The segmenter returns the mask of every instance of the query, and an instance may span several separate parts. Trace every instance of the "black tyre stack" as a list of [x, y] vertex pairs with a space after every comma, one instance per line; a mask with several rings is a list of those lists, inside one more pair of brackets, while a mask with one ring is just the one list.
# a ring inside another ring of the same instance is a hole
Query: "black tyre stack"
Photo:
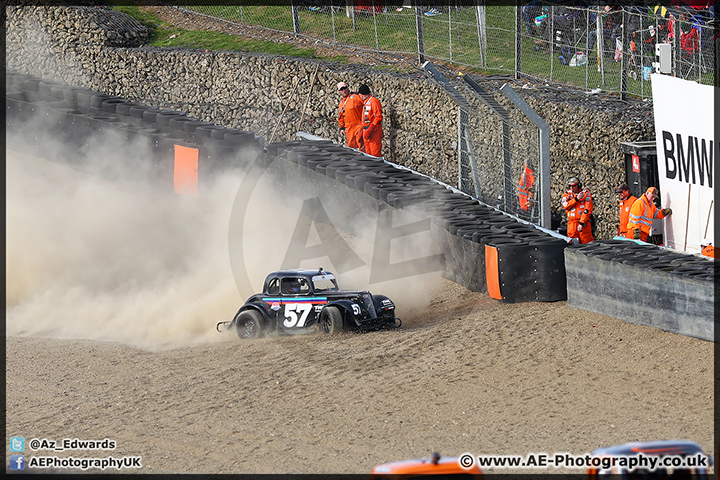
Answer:
[[103, 146], [116, 145], [127, 147], [123, 167], [141, 172], [151, 178], [163, 191], [172, 191], [174, 186], [175, 165], [177, 146], [198, 149], [198, 174], [201, 179], [209, 178], [220, 172], [244, 167], [262, 155], [261, 139], [250, 132], [229, 129], [200, 121], [181, 112], [156, 108], [116, 96], [31, 75], [6, 72], [6, 120], [8, 133], [22, 133], [22, 139], [9, 147], [59, 162], [79, 166], [77, 159], [94, 138], [102, 138]]

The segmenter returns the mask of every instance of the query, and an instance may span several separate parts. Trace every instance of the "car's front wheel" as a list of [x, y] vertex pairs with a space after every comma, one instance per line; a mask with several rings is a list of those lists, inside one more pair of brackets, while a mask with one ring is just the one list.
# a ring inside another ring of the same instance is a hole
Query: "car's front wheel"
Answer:
[[237, 318], [236, 325], [237, 334], [242, 339], [254, 339], [259, 338], [263, 335], [262, 322], [262, 316], [259, 312], [252, 310], [247, 310], [240, 313]]
[[343, 328], [343, 323], [341, 314], [338, 308], [333, 306], [328, 306], [322, 310], [318, 324], [318, 329], [320, 333], [327, 334], [335, 334], [341, 332]]

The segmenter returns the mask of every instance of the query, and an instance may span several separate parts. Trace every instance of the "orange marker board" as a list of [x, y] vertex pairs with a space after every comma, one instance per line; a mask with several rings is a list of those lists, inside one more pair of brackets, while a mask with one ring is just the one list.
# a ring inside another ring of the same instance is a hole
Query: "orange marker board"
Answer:
[[174, 145], [174, 188], [176, 193], [197, 196], [198, 188], [198, 168], [199, 150], [195, 148], [186, 147], [178, 145]]
[[499, 300], [503, 298], [500, 290], [498, 253], [498, 249], [489, 245], [485, 245], [485, 261], [486, 281], [488, 293], [492, 298]]

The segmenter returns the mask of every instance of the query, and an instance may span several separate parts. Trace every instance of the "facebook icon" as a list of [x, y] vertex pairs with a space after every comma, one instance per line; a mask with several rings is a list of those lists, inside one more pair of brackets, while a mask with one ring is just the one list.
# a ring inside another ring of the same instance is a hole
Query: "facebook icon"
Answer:
[[9, 468], [12, 470], [24, 470], [25, 464], [25, 459], [24, 455], [11, 455], [10, 458], [10, 463]]

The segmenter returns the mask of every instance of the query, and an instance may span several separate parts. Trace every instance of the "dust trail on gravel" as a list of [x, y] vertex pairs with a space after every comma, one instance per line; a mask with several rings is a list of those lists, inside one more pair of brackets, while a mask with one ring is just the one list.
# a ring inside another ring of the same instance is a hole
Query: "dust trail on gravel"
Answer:
[[[161, 350], [208, 342], [226, 341], [231, 337], [215, 332], [216, 322], [230, 320], [245, 299], [261, 289], [265, 274], [280, 267], [284, 254], [290, 247], [290, 237], [298, 221], [300, 201], [291, 202], [270, 185], [257, 190], [247, 208], [244, 237], [247, 274], [253, 283], [250, 289], [237, 284], [228, 256], [228, 225], [243, 172], [223, 175], [196, 197], [159, 192], [135, 178], [145, 173], [129, 173], [125, 168], [128, 146], [115, 144], [113, 139], [97, 138], [76, 152], [66, 145], [44, 145], [45, 151], [60, 151], [68, 162], [84, 165], [84, 173], [58, 163], [6, 149], [6, 172], [7, 204], [6, 293], [7, 335], [114, 341], [149, 350]], [[438, 276], [425, 274], [371, 286], [374, 292], [386, 294], [396, 301], [401, 315], [428, 306]], [[374, 226], [371, 220], [367, 220], [367, 237], [355, 238], [335, 230], [366, 261], [365, 265], [338, 277], [342, 288], [367, 289], [373, 245]], [[399, 239], [391, 257], [393, 262], [426, 249], [411, 239]], [[303, 261], [302, 267], [335, 267], [326, 257]], [[307, 245], [317, 242], [317, 225], [312, 228]], [[151, 153], [135, 150], [134, 159], [150, 158]]]
[[72, 170], [64, 166], [7, 150], [7, 245], [6, 256], [7, 334], [12, 335], [33, 335], [115, 341], [149, 349], [165, 348], [199, 342], [219, 341], [213, 328], [215, 319], [224, 319], [239, 301], [227, 263], [226, 230], [229, 202], [236, 182], [225, 178], [208, 196], [192, 197], [154, 193], [150, 190], [112, 182]]

